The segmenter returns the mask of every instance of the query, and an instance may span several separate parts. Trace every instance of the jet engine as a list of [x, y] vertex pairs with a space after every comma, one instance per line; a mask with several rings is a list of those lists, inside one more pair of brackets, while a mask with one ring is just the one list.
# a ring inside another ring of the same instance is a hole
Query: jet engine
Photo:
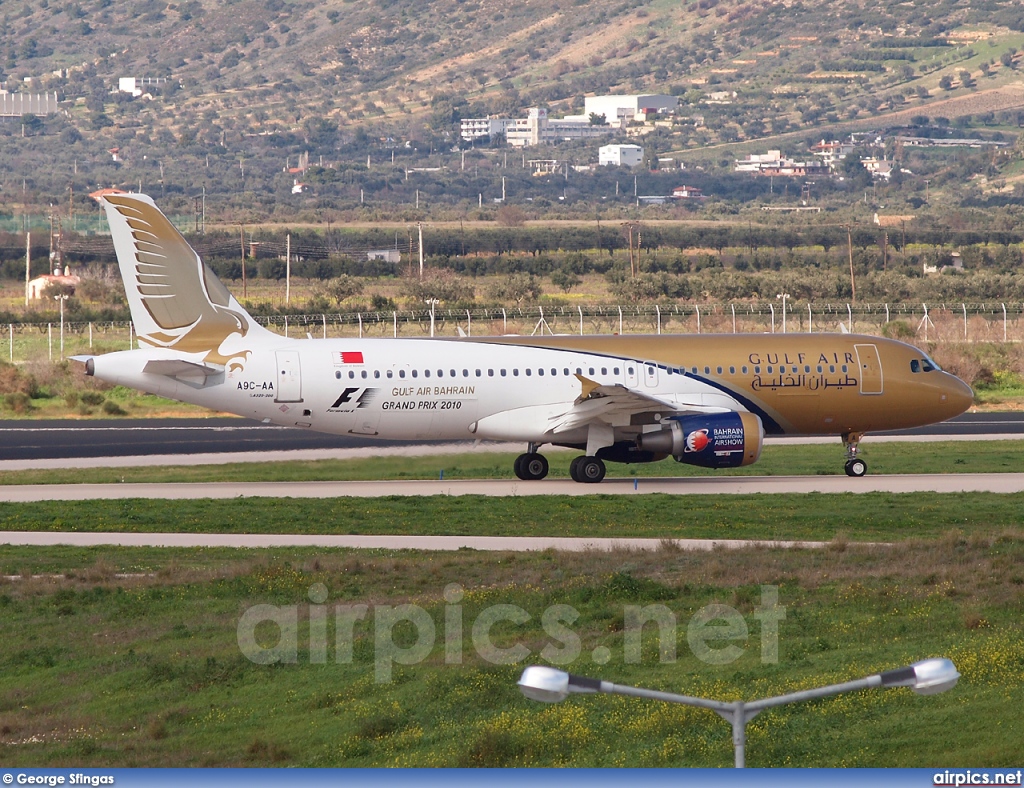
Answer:
[[763, 426], [759, 417], [749, 412], [729, 412], [725, 413], [690, 415], [672, 417], [662, 422], [663, 429], [641, 434], [636, 441], [639, 450], [663, 454], [670, 454], [679, 462], [710, 468], [736, 467], [751, 464], [759, 458], [764, 438]]

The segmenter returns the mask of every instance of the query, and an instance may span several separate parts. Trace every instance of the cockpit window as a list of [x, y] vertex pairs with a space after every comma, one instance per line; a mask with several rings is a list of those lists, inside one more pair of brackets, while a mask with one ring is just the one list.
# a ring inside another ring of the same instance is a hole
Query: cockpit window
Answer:
[[921, 370], [921, 362], [917, 359], [913, 359], [910, 363], [910, 368], [912, 373], [919, 373]]

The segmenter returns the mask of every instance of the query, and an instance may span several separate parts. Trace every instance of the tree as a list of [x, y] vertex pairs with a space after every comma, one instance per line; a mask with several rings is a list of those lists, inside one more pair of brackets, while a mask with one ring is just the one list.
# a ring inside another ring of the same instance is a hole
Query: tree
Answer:
[[1004, 67], [1009, 68], [1014, 68], [1015, 64], [1014, 63], [1013, 54], [1010, 50], [1005, 52], [1000, 55], [1000, 62]]
[[551, 278], [552, 284], [561, 289], [563, 293], [568, 293], [575, 287], [582, 283], [582, 279], [574, 272], [563, 268], [555, 271], [551, 274]]
[[958, 74], [962, 87], [968, 88], [974, 86], [974, 81], [971, 74], [968, 70], [961, 70]]
[[424, 274], [423, 278], [414, 277], [406, 278], [403, 287], [404, 294], [418, 305], [433, 300], [446, 304], [472, 300], [474, 296], [473, 286], [450, 271], [434, 269]]
[[532, 274], [518, 273], [510, 275], [494, 284], [488, 294], [497, 301], [508, 302], [514, 302], [519, 306], [525, 299], [536, 300], [543, 293], [540, 284]]
[[943, 90], [947, 91], [952, 89], [952, 79], [949, 75], [945, 75], [941, 77], [939, 83], [939, 87]]
[[599, 114], [591, 112], [589, 116], [590, 125], [595, 126], [601, 126], [608, 125], [607, 120], [606, 113]]
[[339, 305], [349, 298], [361, 294], [363, 290], [363, 283], [355, 277], [345, 274], [343, 274], [328, 281], [324, 286], [324, 290], [326, 295]]

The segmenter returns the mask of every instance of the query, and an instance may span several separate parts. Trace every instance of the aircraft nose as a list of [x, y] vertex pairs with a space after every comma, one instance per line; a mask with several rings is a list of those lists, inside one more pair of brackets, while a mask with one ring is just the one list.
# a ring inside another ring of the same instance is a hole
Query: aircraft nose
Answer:
[[949, 407], [950, 417], [960, 414], [970, 408], [974, 401], [974, 393], [971, 387], [954, 375], [948, 374], [940, 396], [943, 403]]

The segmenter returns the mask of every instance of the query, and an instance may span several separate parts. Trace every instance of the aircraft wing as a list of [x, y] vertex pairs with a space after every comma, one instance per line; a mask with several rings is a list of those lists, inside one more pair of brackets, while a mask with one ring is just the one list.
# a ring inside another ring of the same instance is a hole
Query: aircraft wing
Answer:
[[604, 385], [577, 374], [583, 389], [569, 410], [550, 419], [550, 430], [556, 433], [564, 432], [579, 428], [595, 422], [603, 422], [613, 426], [628, 426], [633, 415], [650, 412], [671, 413], [695, 412], [705, 410], [700, 407], [684, 406], [636, 391], [620, 384]]

